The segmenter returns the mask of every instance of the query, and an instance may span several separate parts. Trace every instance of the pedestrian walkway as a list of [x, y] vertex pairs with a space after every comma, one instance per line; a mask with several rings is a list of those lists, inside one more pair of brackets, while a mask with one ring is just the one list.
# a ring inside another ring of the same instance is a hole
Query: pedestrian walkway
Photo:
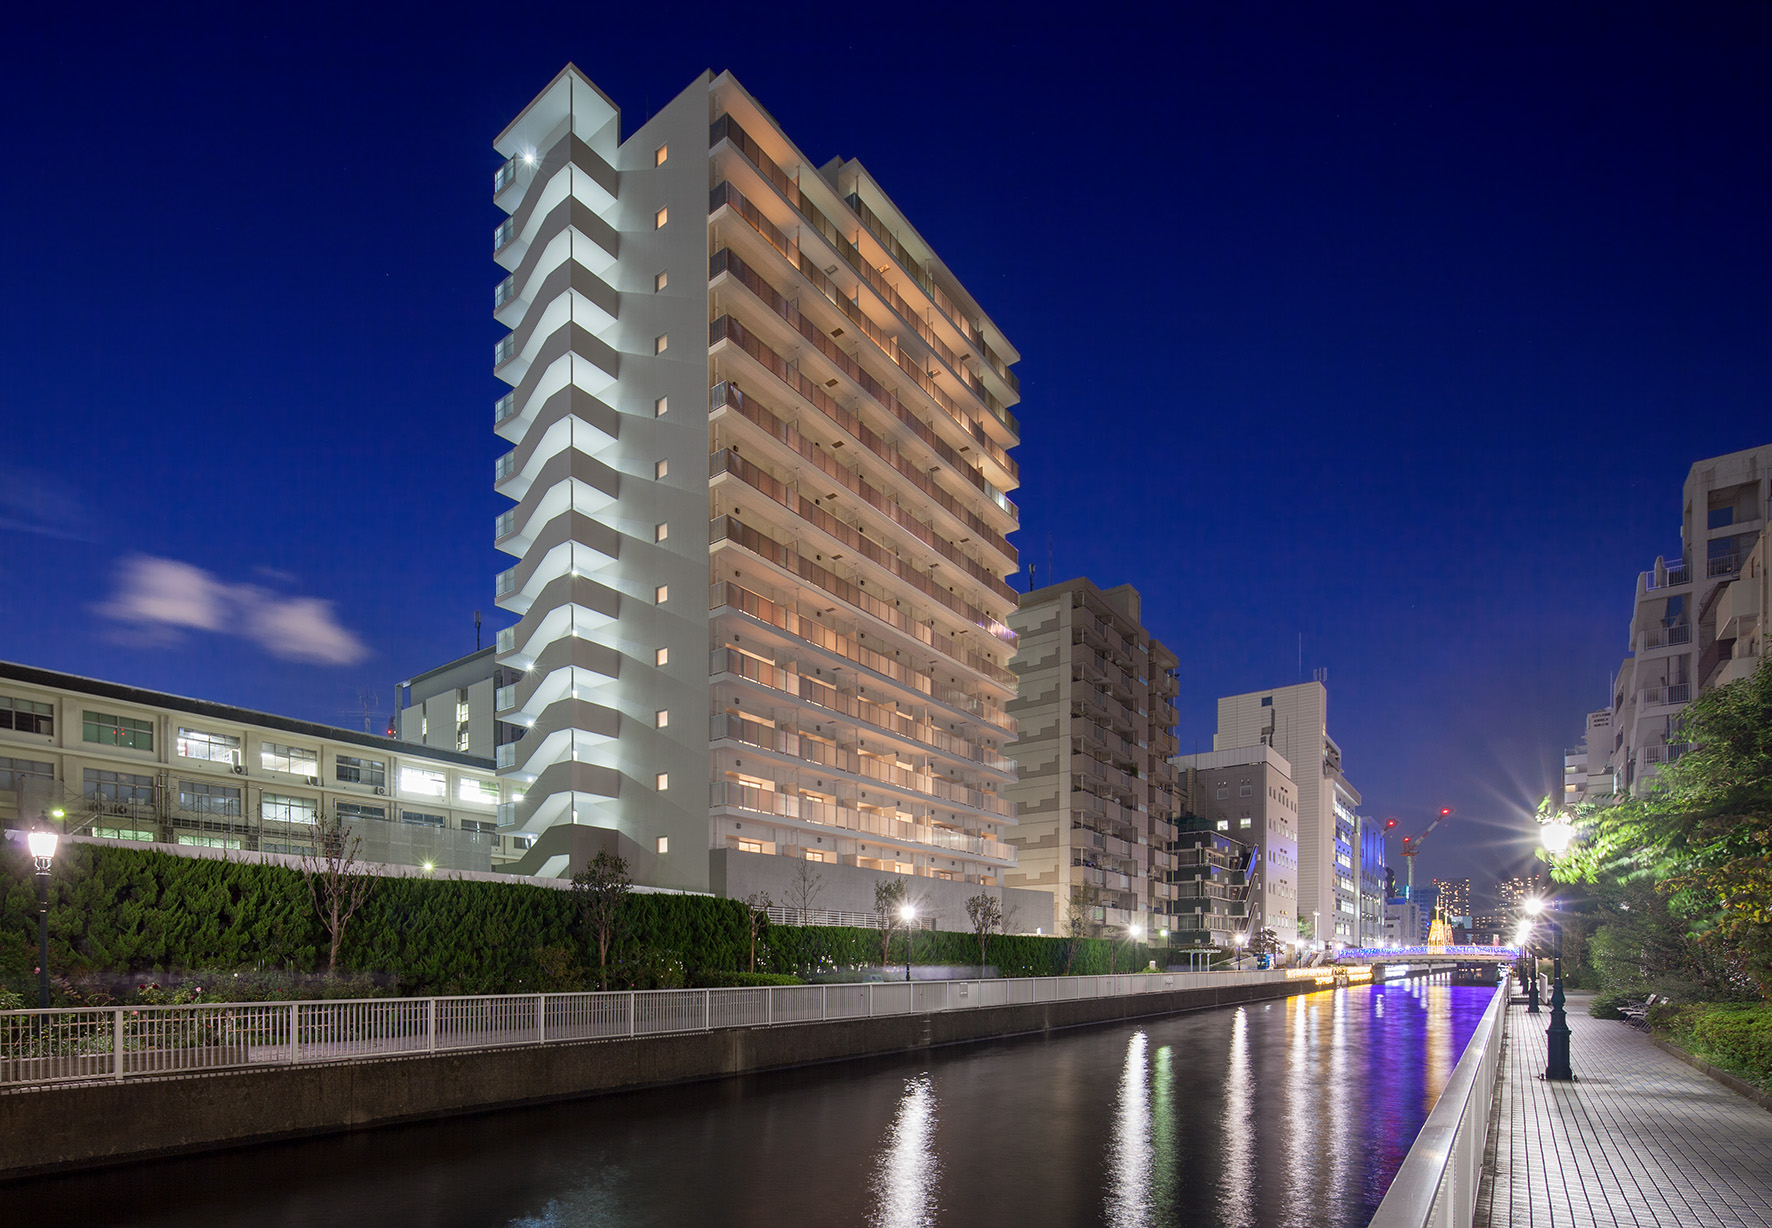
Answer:
[[1623, 1022], [1592, 1019], [1586, 995], [1570, 999], [1571, 1061], [1577, 1083], [1546, 1083], [1538, 1077], [1544, 1069], [1549, 1008], [1534, 1017], [1522, 1006], [1510, 1006], [1498, 1107], [1475, 1218], [1476, 1228], [1606, 1228], [1615, 1224], [1635, 1228], [1772, 1227], [1772, 1113], [1733, 1093], [1662, 1050]]

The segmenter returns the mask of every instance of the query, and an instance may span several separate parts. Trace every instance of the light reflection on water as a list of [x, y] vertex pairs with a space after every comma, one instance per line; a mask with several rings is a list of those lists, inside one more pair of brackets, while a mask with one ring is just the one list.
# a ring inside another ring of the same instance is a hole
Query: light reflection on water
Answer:
[[933, 1142], [937, 1121], [935, 1091], [930, 1076], [926, 1073], [906, 1081], [905, 1090], [878, 1163], [873, 1184], [878, 1203], [872, 1222], [880, 1228], [924, 1228], [935, 1223], [936, 1199], [940, 1168]]
[[1109, 1151], [1110, 1182], [1106, 1202], [1107, 1223], [1113, 1228], [1146, 1228], [1149, 1224], [1152, 1168], [1151, 1121], [1146, 1066], [1147, 1035], [1138, 1030], [1128, 1040], [1115, 1114], [1115, 1128]]
[[928, 1226], [1334, 1228], [1364, 1228], [1489, 1000], [1491, 989], [1409, 983], [1316, 992], [1276, 1001], [1024, 1038], [612, 1096], [8, 1185], [6, 1221], [228, 1228], [386, 1228], [421, 1223], [433, 1228], [596, 1228], [700, 1224], [755, 1228], [924, 1228]]

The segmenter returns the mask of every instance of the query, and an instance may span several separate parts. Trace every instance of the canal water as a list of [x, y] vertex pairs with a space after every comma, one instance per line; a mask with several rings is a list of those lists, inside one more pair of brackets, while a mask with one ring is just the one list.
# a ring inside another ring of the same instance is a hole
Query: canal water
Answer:
[[620, 1095], [51, 1178], [0, 1188], [7, 1224], [395, 1227], [627, 1228], [631, 1226], [1016, 1226], [1364, 1228], [1472, 1034], [1493, 989], [1415, 982], [1321, 991], [1282, 1001]]

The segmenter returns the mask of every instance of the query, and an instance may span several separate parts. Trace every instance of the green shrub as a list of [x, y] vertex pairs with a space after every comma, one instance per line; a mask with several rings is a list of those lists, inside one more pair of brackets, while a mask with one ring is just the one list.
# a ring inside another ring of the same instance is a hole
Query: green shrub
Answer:
[[1691, 1042], [1697, 1055], [1717, 1066], [1733, 1071], [1761, 1085], [1772, 1079], [1772, 1003], [1749, 1006], [1709, 1006], [1692, 1021], [1690, 1030]]
[[1634, 999], [1632, 994], [1617, 991], [1597, 994], [1589, 1004], [1588, 1011], [1591, 1016], [1598, 1019], [1621, 1020], [1625, 1018], [1620, 1008], [1624, 1004]]
[[801, 985], [806, 983], [797, 976], [769, 973], [733, 972], [707, 972], [697, 977], [692, 985], [697, 988], [760, 987]]

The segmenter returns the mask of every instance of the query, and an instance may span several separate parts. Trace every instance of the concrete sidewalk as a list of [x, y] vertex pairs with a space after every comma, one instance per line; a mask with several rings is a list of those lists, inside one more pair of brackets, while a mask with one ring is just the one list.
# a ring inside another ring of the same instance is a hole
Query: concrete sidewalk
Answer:
[[1523, 1006], [1510, 1006], [1499, 1101], [1477, 1205], [1476, 1228], [1579, 1228], [1620, 1225], [1638, 1228], [1772, 1226], [1772, 1113], [1728, 1090], [1659, 1048], [1623, 1022], [1592, 1019], [1586, 994], [1570, 999], [1568, 1012], [1575, 1083], [1546, 1083], [1538, 1077], [1544, 1070], [1549, 1007], [1532, 1017]]

